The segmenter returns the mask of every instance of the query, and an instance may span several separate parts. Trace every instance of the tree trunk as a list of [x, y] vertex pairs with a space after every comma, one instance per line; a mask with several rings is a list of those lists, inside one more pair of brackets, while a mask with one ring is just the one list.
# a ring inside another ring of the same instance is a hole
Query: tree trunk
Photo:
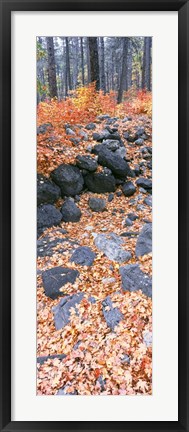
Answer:
[[82, 84], [84, 87], [85, 83], [84, 70], [84, 58], [83, 43], [83, 37], [80, 37], [81, 54], [81, 66], [82, 80]]
[[120, 79], [120, 83], [119, 88], [117, 102], [118, 104], [122, 102], [124, 88], [125, 86], [126, 77], [127, 69], [127, 64], [128, 46], [128, 39], [129, 38], [125, 37], [123, 39], [123, 51], [122, 66], [122, 70]]
[[105, 71], [105, 62], [104, 45], [104, 38], [102, 37], [99, 38], [100, 46], [100, 87], [103, 92], [106, 93], [106, 88]]
[[53, 37], [48, 37], [46, 38], [47, 42], [47, 46], [48, 62], [48, 76], [49, 88], [49, 92], [50, 98], [58, 97], [57, 96], [57, 92], [56, 73], [55, 61], [54, 48]]
[[142, 77], [142, 89], [146, 89], [150, 91], [151, 89], [151, 37], [145, 37], [144, 40], [143, 60]]
[[87, 54], [87, 70], [88, 74], [87, 79], [88, 85], [91, 81], [91, 77], [90, 64], [90, 59], [89, 44], [89, 39], [87, 36], [86, 40]]
[[100, 88], [99, 69], [98, 47], [97, 41], [97, 37], [89, 37], [89, 44], [90, 62], [91, 80], [91, 82], [95, 82], [96, 84], [96, 90], [99, 90]]
[[65, 38], [66, 42], [66, 84], [67, 90], [66, 95], [67, 97], [68, 90], [71, 90], [72, 88], [71, 78], [70, 67], [70, 61], [69, 48], [69, 44], [68, 37]]
[[126, 82], [126, 90], [128, 90], [132, 85], [132, 44], [130, 39], [129, 38], [128, 44], [128, 48], [127, 65]]

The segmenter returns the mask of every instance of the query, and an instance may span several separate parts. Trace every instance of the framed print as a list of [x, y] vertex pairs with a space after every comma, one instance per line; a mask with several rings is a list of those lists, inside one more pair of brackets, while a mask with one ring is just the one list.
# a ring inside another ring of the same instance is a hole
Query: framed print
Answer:
[[188, 243], [187, 211], [188, 125], [188, 1], [168, 1], [76, 2], [59, 1], [55, 2], [1, 1], [1, 88], [2, 92], [1, 105], [2, 136], [1, 145], [1, 275], [1, 430], [48, 430], [107, 429], [188, 431], [188, 338], [187, 297], [188, 269], [187, 257]]

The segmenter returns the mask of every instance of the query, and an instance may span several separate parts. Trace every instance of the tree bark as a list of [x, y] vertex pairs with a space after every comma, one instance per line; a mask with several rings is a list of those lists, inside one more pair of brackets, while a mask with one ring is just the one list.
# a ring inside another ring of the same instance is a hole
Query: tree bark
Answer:
[[57, 91], [56, 72], [55, 61], [54, 48], [53, 37], [48, 37], [46, 38], [47, 44], [48, 64], [48, 76], [49, 88], [49, 92], [50, 98], [58, 97], [57, 96]]
[[144, 40], [143, 59], [142, 78], [142, 89], [145, 89], [149, 91], [151, 90], [151, 37], [145, 37]]
[[68, 93], [69, 92], [67, 91], [72, 89], [71, 77], [70, 68], [70, 59], [69, 48], [69, 44], [68, 37], [65, 38], [66, 42], [66, 80], [67, 86], [66, 86], [67, 88], [66, 97]]
[[99, 66], [98, 47], [97, 41], [97, 37], [89, 37], [89, 43], [90, 61], [91, 80], [91, 82], [96, 82], [96, 90], [99, 90], [100, 88]]
[[106, 88], [105, 71], [105, 62], [104, 45], [104, 38], [102, 37], [99, 38], [100, 46], [100, 87], [103, 92], [106, 93]]
[[129, 38], [125, 37], [123, 39], [123, 51], [122, 66], [122, 70], [120, 79], [120, 83], [119, 88], [117, 102], [118, 104], [122, 102], [124, 88], [125, 86], [126, 77], [127, 69], [127, 64], [128, 46], [128, 39]]
[[84, 87], [85, 83], [84, 68], [84, 58], [83, 43], [83, 37], [80, 37], [80, 41], [81, 53], [81, 66], [82, 80], [82, 84]]

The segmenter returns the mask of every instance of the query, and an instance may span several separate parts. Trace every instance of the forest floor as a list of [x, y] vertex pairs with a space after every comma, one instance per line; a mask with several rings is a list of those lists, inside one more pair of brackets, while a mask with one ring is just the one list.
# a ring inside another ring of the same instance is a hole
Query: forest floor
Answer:
[[[152, 300], [140, 291], [123, 291], [119, 269], [123, 264], [109, 260], [94, 244], [94, 233], [115, 234], [121, 237], [123, 241], [122, 248], [131, 253], [131, 258], [126, 264], [139, 264], [142, 271], [152, 277], [152, 253], [137, 258], [135, 252], [138, 235], [145, 223], [152, 221], [152, 208], [144, 203], [144, 199], [149, 196], [136, 185], [137, 178], [131, 179], [136, 186], [136, 191], [132, 197], [126, 197], [122, 192], [122, 186], [118, 186], [111, 202], [108, 201], [109, 193], [94, 195], [106, 199], [106, 210], [102, 212], [94, 212], [89, 208], [88, 201], [94, 194], [88, 191], [80, 194], [80, 200], [76, 203], [82, 213], [80, 221], [76, 223], [61, 222], [59, 226], [45, 229], [39, 240], [46, 238], [55, 241], [55, 246], [52, 254], [48, 256], [43, 255], [38, 257], [37, 264], [37, 395], [65, 394], [92, 395], [130, 395], [145, 394], [150, 395], [152, 391], [152, 349], [151, 345], [152, 319]], [[79, 292], [84, 293], [84, 297], [76, 307], [72, 309], [69, 323], [62, 329], [56, 331], [52, 308], [59, 303], [60, 298], [53, 300], [45, 295], [42, 279], [42, 272], [57, 266], [61, 266], [79, 270], [79, 276], [73, 284], [69, 283], [64, 286], [64, 295], [72, 295]], [[59, 139], [54, 134], [53, 127], [46, 133], [38, 136], [38, 158], [39, 166], [38, 171], [48, 176], [52, 170], [62, 163], [74, 163], [77, 155], [90, 154], [86, 151], [88, 146], [92, 147], [97, 144], [93, 137], [94, 131], [85, 129], [87, 122], [82, 124], [82, 130], [88, 135], [76, 145], [68, 143], [62, 143], [60, 130]], [[144, 172], [139, 176], [151, 178], [152, 171], [148, 166], [140, 147], [133, 142], [128, 142], [124, 137], [124, 133], [129, 131], [132, 136], [136, 131], [136, 127], [144, 127], [148, 138], [142, 147], [152, 148], [151, 118], [144, 114], [135, 114], [129, 122], [123, 122], [123, 117], [115, 121], [127, 151], [126, 156], [131, 169], [143, 162]], [[81, 246], [89, 246], [96, 256], [92, 266], [82, 266], [69, 261], [75, 243]], [[102, 306], [102, 302], [107, 296], [111, 297], [114, 308], [118, 308], [124, 317], [113, 330], [109, 328], [104, 317]], [[96, 127], [95, 132], [99, 132], [106, 128], [106, 120], [100, 121], [97, 116], [95, 123]], [[125, 219], [129, 213], [134, 213], [137, 217], [130, 226], [125, 226]], [[78, 137], [80, 126], [72, 124]], [[64, 200], [60, 198], [55, 206], [60, 208]], [[62, 243], [55, 240], [65, 239], [69, 241]], [[123, 233], [135, 233], [125, 237]], [[63, 358], [58, 356], [64, 354]]]

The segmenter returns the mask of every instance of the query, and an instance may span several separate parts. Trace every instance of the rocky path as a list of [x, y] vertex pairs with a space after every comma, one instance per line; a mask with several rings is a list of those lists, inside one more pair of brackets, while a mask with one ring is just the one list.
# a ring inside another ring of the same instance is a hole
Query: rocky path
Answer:
[[38, 206], [37, 275], [37, 310], [38, 314], [37, 341], [38, 394], [75, 395], [125, 395], [145, 393], [151, 394], [152, 366], [151, 362], [152, 324], [152, 155], [151, 120], [146, 116], [138, 116], [122, 119], [99, 116], [95, 122], [84, 126], [74, 126], [66, 125], [66, 132], [72, 140], [72, 147], [64, 148], [53, 140], [53, 129], [50, 124], [38, 127], [38, 134], [48, 140], [48, 145], [53, 145], [55, 155], [48, 168], [38, 174], [37, 188]]

